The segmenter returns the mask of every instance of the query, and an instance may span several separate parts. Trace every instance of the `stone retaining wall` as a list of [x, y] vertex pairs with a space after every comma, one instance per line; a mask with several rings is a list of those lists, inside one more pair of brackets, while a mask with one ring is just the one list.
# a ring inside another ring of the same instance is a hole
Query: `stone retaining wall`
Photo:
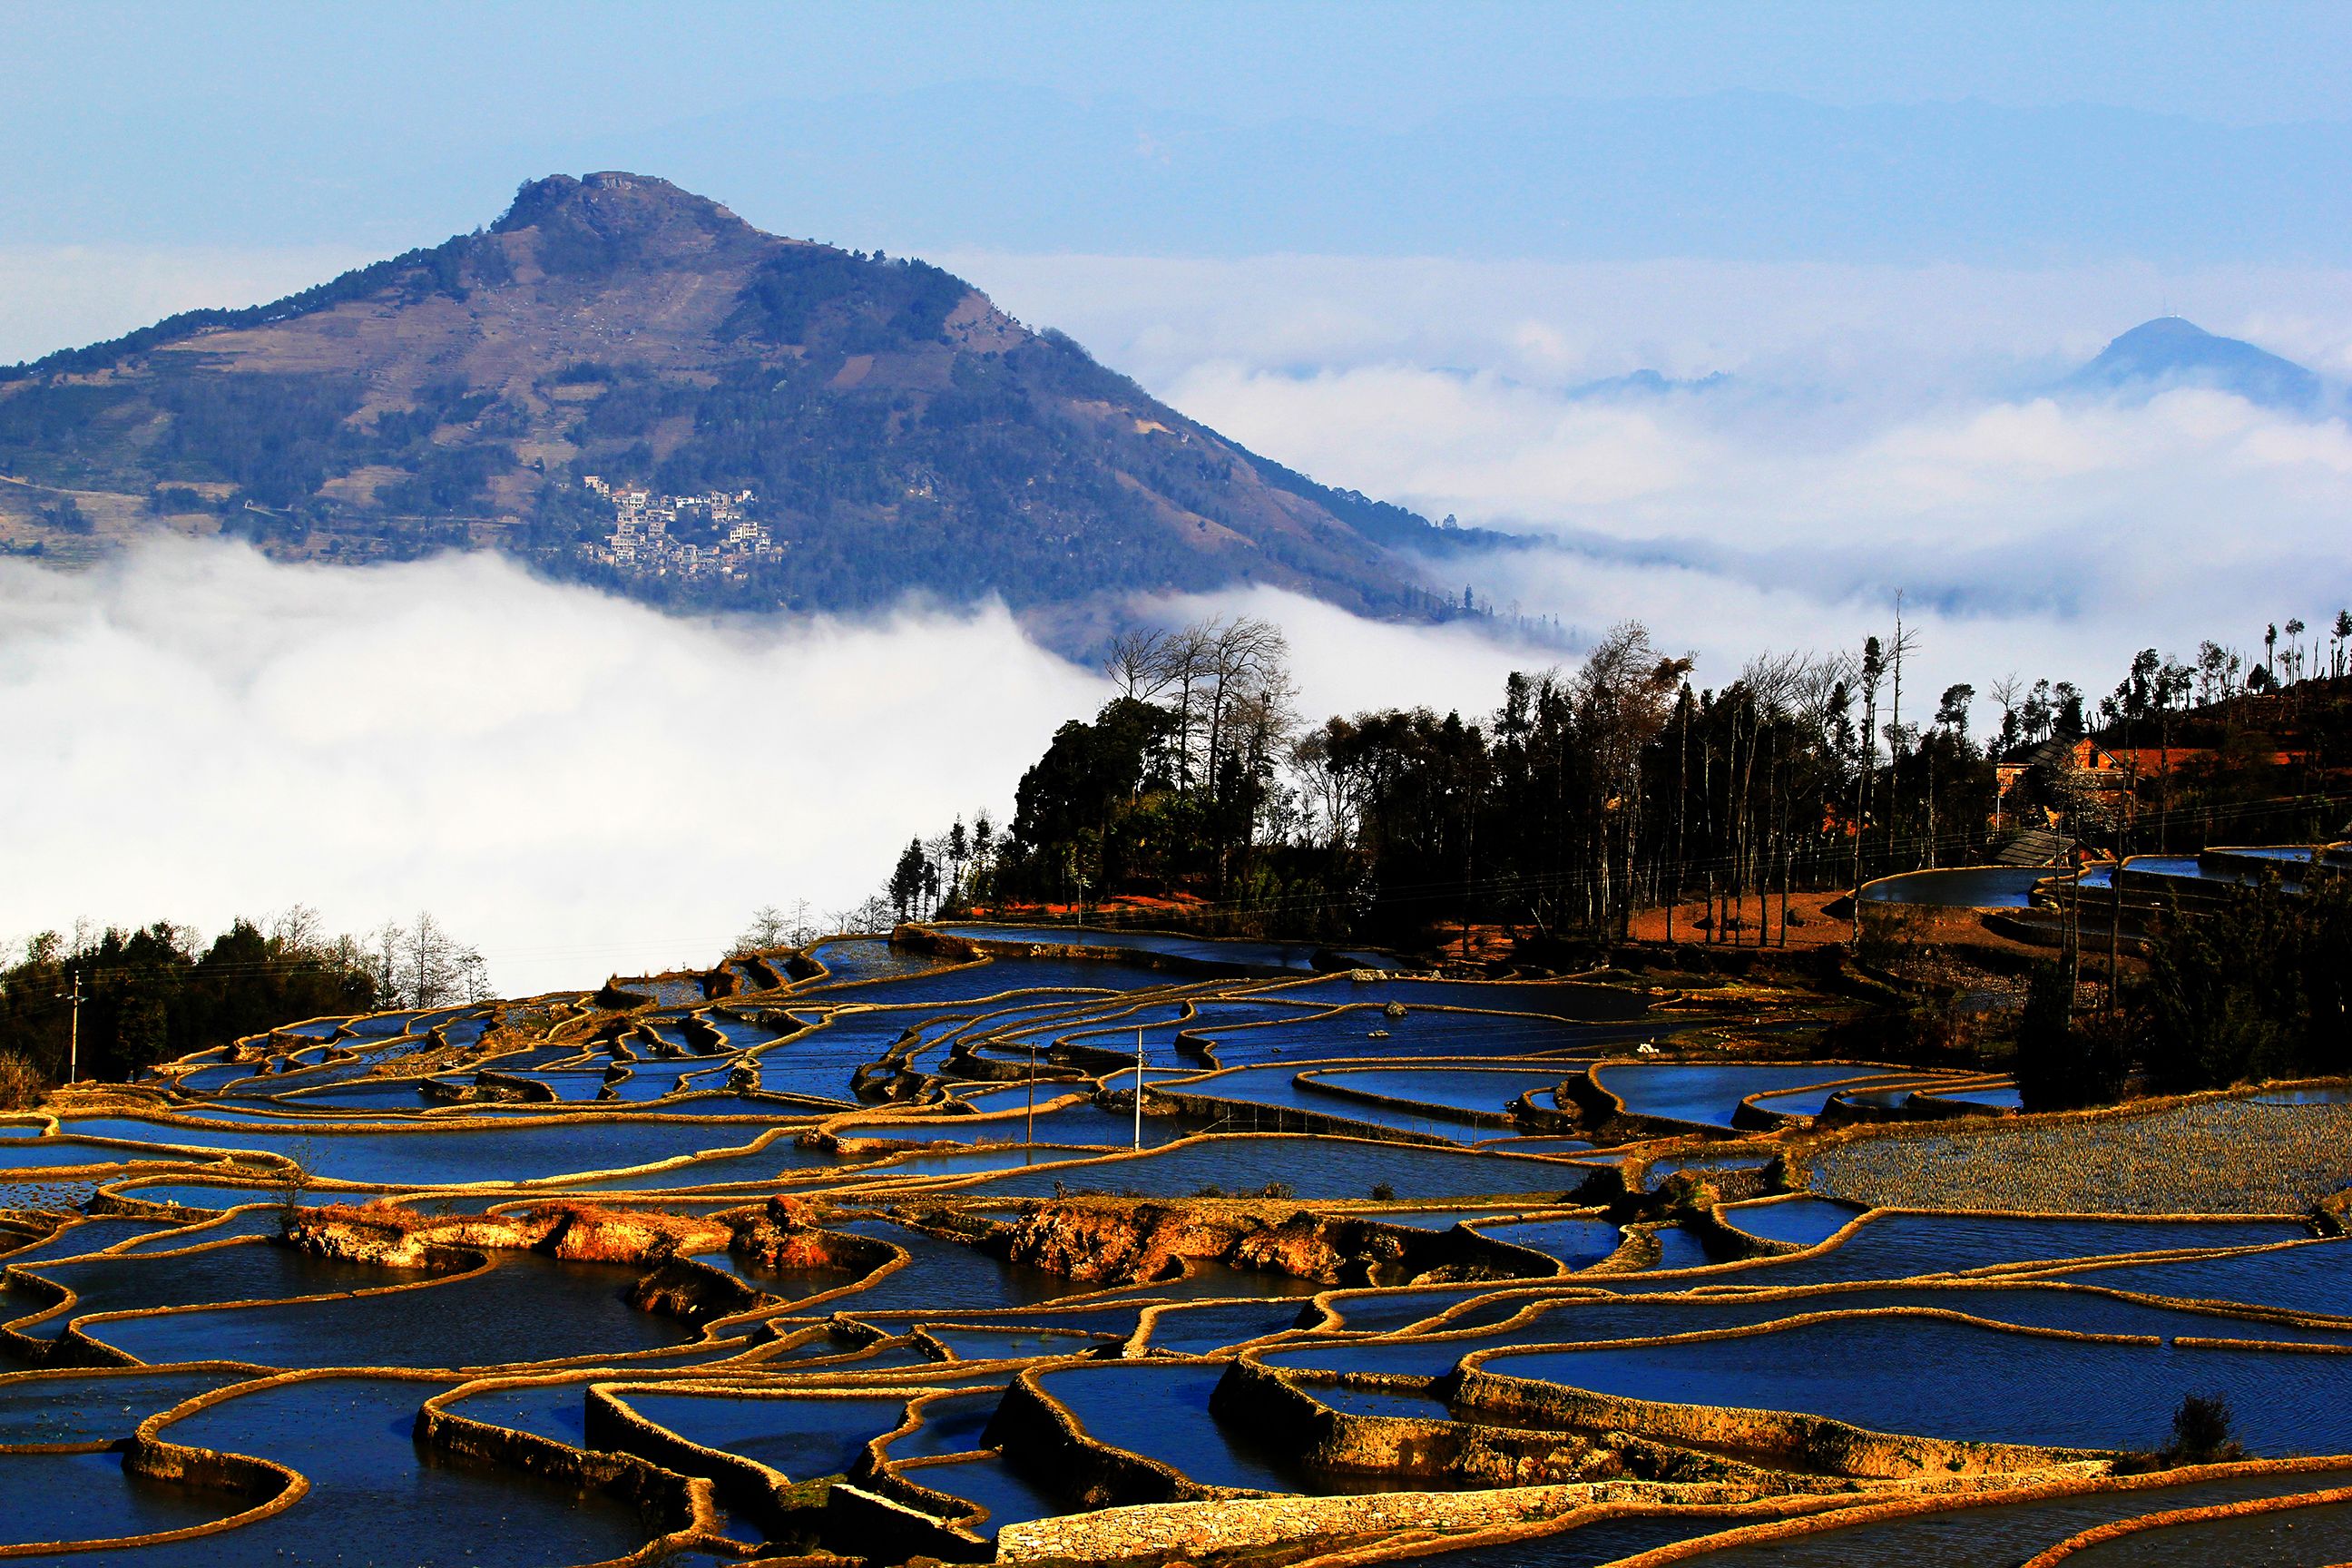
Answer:
[[1459, 1406], [1598, 1432], [1619, 1431], [1664, 1443], [1751, 1457], [1759, 1462], [1818, 1473], [1865, 1479], [1900, 1479], [1927, 1474], [1963, 1476], [2029, 1470], [2100, 1456], [2072, 1450], [1879, 1433], [1832, 1419], [1797, 1413], [1673, 1404], [1605, 1394], [1464, 1366], [1453, 1396]]
[[1084, 1432], [1073, 1415], [1038, 1387], [1034, 1371], [1023, 1371], [1008, 1387], [983, 1436], [983, 1445], [996, 1448], [1036, 1474], [1058, 1477], [1056, 1490], [1076, 1508], [1094, 1509], [1246, 1495], [1198, 1484], [1166, 1464], [1101, 1444]]

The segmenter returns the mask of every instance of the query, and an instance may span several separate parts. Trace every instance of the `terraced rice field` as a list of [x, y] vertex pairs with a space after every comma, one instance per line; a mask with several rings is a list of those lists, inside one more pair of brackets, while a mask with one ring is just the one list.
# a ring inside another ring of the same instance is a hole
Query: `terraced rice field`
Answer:
[[1807, 1161], [1809, 1190], [1851, 1202], [1911, 1207], [1978, 1207], [2085, 1213], [2298, 1213], [2347, 1186], [2352, 1106], [2340, 1103], [2275, 1104], [2247, 1098], [2223, 1098], [2148, 1113], [2103, 1116], [2095, 1122], [2042, 1121], [2006, 1129], [1906, 1130], [1903, 1136], [1868, 1137], [1825, 1147]]
[[[2090, 1118], [2019, 1118], [2008, 1085], [1871, 1064], [1678, 1057], [1678, 1020], [1643, 988], [1317, 973], [1382, 955], [1128, 932], [1078, 940], [1088, 956], [1029, 955], [1067, 931], [1000, 927], [930, 942], [841, 937], [766, 961], [784, 985], [732, 964], [532, 1003], [530, 1030], [505, 1005], [314, 1021], [190, 1058], [142, 1086], [80, 1089], [0, 1129], [0, 1543], [56, 1562], [208, 1563], [747, 1562], [764, 1556], [1120, 1561], [1174, 1539], [1194, 1563], [1424, 1550], [1451, 1566], [1605, 1564], [1678, 1542], [1709, 1564], [2016, 1563], [2095, 1524], [2145, 1522], [2068, 1562], [2298, 1561], [2346, 1542], [2352, 1248], [2315, 1210], [2352, 1183], [2352, 1102], [2339, 1086], [2296, 1086]], [[2248, 1458], [2169, 1469], [2170, 1416], [2186, 1393], [2226, 1397]], [[1904, 1120], [1914, 1088], [1976, 1107], [1958, 1121]], [[1598, 1513], [1556, 1482], [1613, 1488]]]

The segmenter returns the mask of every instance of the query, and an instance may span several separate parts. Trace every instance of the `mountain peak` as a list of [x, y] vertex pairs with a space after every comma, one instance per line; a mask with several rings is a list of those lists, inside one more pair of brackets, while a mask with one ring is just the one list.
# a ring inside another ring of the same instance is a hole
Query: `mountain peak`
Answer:
[[1074, 616], [1135, 592], [1204, 592], [1232, 583], [1269, 583], [1376, 613], [1431, 614], [1437, 605], [1395, 548], [1439, 542], [1437, 530], [1410, 512], [1315, 484], [1168, 407], [1056, 332], [1031, 332], [940, 268], [763, 234], [719, 204], [658, 178], [614, 171], [527, 181], [494, 226], [366, 266], [262, 307], [187, 312], [112, 341], [0, 371], [0, 532], [37, 530], [65, 491], [119, 532], [152, 524], [232, 531], [302, 560], [371, 561], [460, 542], [509, 551], [543, 568], [680, 606], [856, 608], [919, 592]]
[[2319, 376], [2308, 369], [2244, 341], [2215, 334], [2178, 315], [2147, 321], [2118, 336], [2069, 380], [2070, 385], [2085, 390], [2147, 395], [2173, 386], [2200, 386], [2230, 393], [2265, 407], [2306, 408], [2318, 403], [2322, 391]]
[[577, 271], [628, 262], [667, 263], [700, 258], [715, 245], [734, 246], [766, 238], [722, 205], [659, 178], [608, 170], [577, 178], [558, 174], [526, 182], [489, 232], [499, 235], [536, 233], [549, 271]]

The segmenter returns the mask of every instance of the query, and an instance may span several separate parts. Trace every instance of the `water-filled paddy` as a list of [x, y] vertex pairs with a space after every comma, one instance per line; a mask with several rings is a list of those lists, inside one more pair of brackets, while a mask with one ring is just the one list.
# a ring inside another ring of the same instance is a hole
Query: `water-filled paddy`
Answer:
[[830, 985], [794, 994], [795, 1003], [803, 994], [812, 1001], [887, 1003], [890, 1005], [965, 1004], [995, 997], [1001, 1005], [1057, 1000], [1050, 996], [1023, 996], [1024, 992], [1124, 992], [1182, 984], [1185, 978], [1116, 962], [997, 957], [980, 963], [929, 970], [877, 985], [835, 990]]
[[950, 961], [925, 951], [896, 945], [881, 938], [850, 938], [817, 944], [809, 954], [824, 966], [826, 974], [803, 986], [833, 985], [877, 980], [898, 980], [945, 967]]
[[1597, 1054], [1617, 1040], [1645, 1038], [1652, 1032], [1623, 1026], [1583, 1024], [1543, 1016], [1413, 1009], [1402, 1017], [1387, 1017], [1377, 1005], [1355, 1001], [1339, 1012], [1252, 1026], [1193, 1026], [1191, 1031], [1207, 1039], [1218, 1063], [1230, 1067], [1286, 1060], [1305, 1066], [1333, 1058], [1455, 1057], [1521, 1058], [1550, 1055]]
[[[23, 1331], [41, 1338], [55, 1338], [71, 1317], [179, 1306], [195, 1306], [243, 1300], [272, 1300], [374, 1288], [419, 1278], [413, 1270], [390, 1270], [320, 1258], [266, 1240], [245, 1238], [161, 1259], [134, 1254], [40, 1265], [35, 1270], [41, 1278], [73, 1291], [78, 1299], [70, 1308]], [[114, 1325], [91, 1325], [91, 1331], [103, 1340], [110, 1335]], [[144, 1359], [203, 1359], [195, 1356]]]
[[1655, 1261], [1647, 1266], [1653, 1271], [1664, 1273], [1710, 1267], [1717, 1261], [1700, 1237], [1687, 1229], [1675, 1226], [1658, 1226], [1650, 1234], [1658, 1252]]
[[2054, 875], [2046, 868], [1981, 867], [1912, 872], [1880, 879], [1863, 888], [1864, 901], [1959, 908], [2023, 908], [2031, 906], [2032, 889], [2037, 883]]
[[956, 1360], [971, 1362], [1014, 1361], [1085, 1353], [1108, 1342], [1078, 1333], [1057, 1333], [1029, 1326], [981, 1327], [971, 1326], [948, 1327], [930, 1326], [926, 1329], [932, 1339], [953, 1353]]
[[[177, 1144], [212, 1152], [247, 1151], [272, 1153], [295, 1160], [310, 1174], [328, 1180], [378, 1186], [416, 1187], [543, 1179], [566, 1173], [637, 1166], [755, 1141], [765, 1129], [752, 1122], [705, 1127], [688, 1122], [607, 1120], [447, 1127], [431, 1124], [366, 1131], [292, 1127], [193, 1127], [125, 1118], [75, 1118], [74, 1126], [87, 1134]], [[787, 1138], [761, 1152], [771, 1170], [818, 1162], [822, 1157], [798, 1151]]]
[[1209, 1411], [1209, 1398], [1223, 1372], [1223, 1365], [1145, 1363], [1110, 1363], [1044, 1373], [1039, 1380], [1046, 1393], [1063, 1405], [1097, 1441], [1170, 1464], [1202, 1484], [1286, 1492], [1300, 1490], [1305, 1478], [1269, 1445], [1258, 1445], [1239, 1424], [1219, 1422]]
[[1277, 1183], [1300, 1198], [1355, 1198], [1375, 1196], [1375, 1188], [1391, 1188], [1388, 1195], [1406, 1199], [1511, 1194], [1559, 1194], [1576, 1186], [1585, 1173], [1572, 1166], [1536, 1160], [1487, 1156], [1427, 1147], [1327, 1139], [1240, 1137], [1205, 1139], [1150, 1153], [1029, 1175], [1004, 1175], [966, 1190], [978, 1194], [1008, 1196], [1051, 1196], [1058, 1185], [1073, 1191], [1094, 1189], [1156, 1196], [1188, 1195], [1212, 1186], [1228, 1192], [1252, 1192]]
[[1809, 1247], [1825, 1240], [1855, 1219], [1862, 1211], [1832, 1201], [1801, 1196], [1745, 1205], [1725, 1209], [1723, 1216], [1727, 1223], [1752, 1237]]
[[1166, 1276], [1119, 1288], [1114, 1294], [1120, 1300], [1185, 1301], [1248, 1298], [1311, 1296], [1325, 1288], [1318, 1281], [1270, 1271], [1237, 1268], [1210, 1258], [1188, 1259], [1181, 1276]]
[[124, 1183], [114, 1188], [122, 1197], [160, 1205], [174, 1205], [193, 1209], [221, 1210], [255, 1204], [281, 1203], [286, 1195], [282, 1190], [265, 1185], [242, 1185], [165, 1179]]
[[904, 1395], [870, 1398], [801, 1398], [770, 1395], [664, 1392], [632, 1388], [619, 1396], [630, 1409], [692, 1443], [754, 1459], [796, 1480], [845, 1472], [857, 1462], [868, 1441], [898, 1425], [905, 1405]]
[[1955, 1272], [2026, 1261], [2200, 1247], [2234, 1247], [2284, 1241], [2308, 1235], [2300, 1226], [2284, 1222], [2220, 1222], [2090, 1219], [1878, 1213], [1856, 1227], [1844, 1241], [1819, 1254], [1761, 1261], [1743, 1270], [1742, 1283], [1776, 1286], [1838, 1279], [1889, 1279], [1939, 1272]]
[[212, 1522], [238, 1510], [238, 1503], [226, 1494], [156, 1481], [126, 1473], [119, 1454], [102, 1452], [78, 1454], [0, 1454], [0, 1497], [8, 1500], [0, 1513], [0, 1545], [113, 1538], [163, 1531]]
[[279, 1205], [264, 1203], [213, 1219], [200, 1219], [122, 1244], [117, 1250], [123, 1256], [145, 1256], [238, 1237], [273, 1237], [282, 1233], [285, 1209]]
[[932, 1399], [922, 1407], [922, 1424], [914, 1430], [890, 1439], [887, 1457], [895, 1460], [973, 1452], [981, 1448], [985, 1431], [1000, 1403], [1001, 1394], [993, 1390]]
[[2253, 1103], [2267, 1105], [2311, 1105], [2352, 1103], [2352, 1086], [2333, 1085], [2318, 1087], [2269, 1091], [2250, 1096]]
[[[1726, 1548], [1685, 1559], [1695, 1568], [2012, 1568], [2044, 1548], [2080, 1531], [2119, 1519], [2162, 1510], [2211, 1506], [2347, 1484], [2352, 1476], [2343, 1472], [2306, 1472], [2247, 1477], [2122, 1491], [2095, 1491], [2046, 1500], [1956, 1509], [1900, 1519], [1864, 1522], [1757, 1545]], [[2175, 1558], [2175, 1563], [2252, 1561], [2226, 1555], [2206, 1559]]]
[[982, 1535], [992, 1535], [1003, 1525], [1051, 1517], [1066, 1510], [1058, 1497], [1033, 1482], [997, 1454], [984, 1454], [967, 1458], [918, 1467], [907, 1471], [907, 1478], [915, 1483], [963, 1500], [986, 1512], [986, 1518], [977, 1528]]
[[1522, 1092], [1552, 1089], [1569, 1074], [1564, 1068], [1557, 1065], [1536, 1068], [1445, 1067], [1435, 1066], [1401, 1068], [1355, 1068], [1316, 1070], [1307, 1081], [1321, 1088], [1408, 1101], [1442, 1112], [1447, 1110], [1505, 1113]]
[[1037, 1167], [1096, 1158], [1104, 1152], [1100, 1146], [1062, 1147], [1042, 1142], [1038, 1145], [1000, 1144], [892, 1155], [875, 1159], [853, 1172], [845, 1171], [834, 1185], [864, 1184], [902, 1178], [950, 1178], [999, 1171]]
[[1618, 1226], [1603, 1219], [1573, 1217], [1478, 1224], [1475, 1228], [1487, 1237], [1544, 1253], [1571, 1270], [1589, 1268], [1609, 1258], [1622, 1243], [1622, 1236]]
[[[352, 1365], [354, 1350], [363, 1348], [369, 1366], [430, 1368], [498, 1365], [663, 1350], [690, 1342], [695, 1333], [674, 1318], [630, 1308], [622, 1298], [643, 1270], [623, 1265], [560, 1261], [531, 1253], [496, 1254], [487, 1269], [398, 1291], [114, 1320], [92, 1331], [105, 1342], [150, 1363], [198, 1359], [232, 1350], [236, 1358], [289, 1369]], [[401, 1277], [377, 1270], [378, 1283], [395, 1284]]]
[[485, 1563], [530, 1568], [602, 1560], [635, 1551], [651, 1533], [628, 1506], [515, 1472], [436, 1459], [427, 1464], [410, 1434], [416, 1407], [441, 1385], [424, 1381], [338, 1378], [299, 1382], [232, 1397], [169, 1426], [163, 1435], [174, 1441], [273, 1459], [299, 1469], [311, 1483], [310, 1493], [288, 1510], [229, 1532], [174, 1545], [168, 1561], [195, 1568], [270, 1563], [323, 1565], [348, 1563], [355, 1547], [396, 1542], [401, 1562], [426, 1565]]
[[2352, 1242], [2338, 1238], [2263, 1251], [2218, 1257], [2052, 1272], [2045, 1276], [2124, 1290], [2191, 1300], [2218, 1300], [2285, 1310], [2340, 1317], [2352, 1316]]
[[879, 1219], [839, 1224], [835, 1229], [889, 1242], [911, 1253], [910, 1262], [848, 1297], [836, 1299], [833, 1308], [856, 1315], [865, 1311], [900, 1309], [988, 1309], [1027, 1305], [1083, 1292], [1095, 1288], [1038, 1269], [1001, 1263], [961, 1244]]
[[1647, 1063], [1612, 1062], [1594, 1070], [1595, 1082], [1619, 1097], [1629, 1115], [1728, 1128], [1741, 1100], [1750, 1095], [1823, 1086], [1841, 1080], [1883, 1076], [1880, 1069], [1852, 1063]]
[[86, 1217], [63, 1226], [47, 1237], [0, 1255], [0, 1262], [20, 1265], [76, 1257], [105, 1250], [142, 1237], [173, 1232], [180, 1228], [179, 1222], [107, 1215]]
[[1103, 948], [1178, 958], [1231, 969], [1313, 973], [1318, 967], [1318, 953], [1328, 953], [1328, 968], [1381, 967], [1387, 956], [1368, 951], [1335, 952], [1309, 943], [1206, 939], [1165, 932], [1109, 931], [1078, 927], [1029, 926], [959, 923], [943, 929], [976, 941]]
[[[92, 1142], [68, 1136], [0, 1141], [0, 1169], [68, 1168], [123, 1163], [131, 1161], [170, 1162], [178, 1157], [168, 1152], [146, 1152]], [[94, 1127], [83, 1130], [91, 1136], [116, 1136]], [[209, 1156], [198, 1155], [191, 1163], [201, 1163]]]
[[[1033, 1103], [1028, 1082], [1024, 1081], [1008, 1086], [970, 1083], [950, 1086], [955, 1098], [980, 1114], [990, 1115], [1005, 1112], [1025, 1112]], [[1092, 1091], [1092, 1084], [1047, 1079], [1041, 1077], [1035, 1085], [1034, 1103], [1037, 1108], [1048, 1107], [1055, 1100]]]
[[1299, 1081], [1300, 1064], [1276, 1063], [1231, 1069], [1210, 1077], [1170, 1083], [1170, 1091], [1211, 1101], [1220, 1129], [1243, 1131], [1276, 1131], [1298, 1122], [1283, 1122], [1278, 1112], [1296, 1111], [1364, 1126], [1389, 1128], [1461, 1142], [1475, 1135], [1468, 1125], [1439, 1110], [1390, 1104], [1317, 1090]]
[[0, 1447], [108, 1443], [127, 1438], [143, 1419], [208, 1391], [248, 1379], [250, 1372], [148, 1369], [139, 1368], [39, 1373], [0, 1378]]
[[429, 1105], [415, 1078], [365, 1078], [290, 1095], [279, 1102], [287, 1110], [418, 1110]]
[[2022, 1109], [2021, 1092], [2014, 1084], [1948, 1089], [1930, 1087], [1923, 1090], [1936, 1100], [1984, 1107], [2014, 1110]]
[[1651, 999], [1641, 992], [1575, 981], [1468, 982], [1412, 977], [1388, 978], [1366, 982], [1340, 975], [1280, 988], [1266, 994], [1286, 1000], [1384, 1006], [1394, 1001], [1412, 1010], [1454, 1007], [1544, 1016], [1564, 1020], [1590, 1023], [1631, 1020], [1649, 1011]]
[[2238, 1415], [2242, 1437], [2256, 1454], [2334, 1453], [2352, 1448], [2352, 1411], [2328, 1394], [2342, 1380], [2338, 1358], [2320, 1353], [2112, 1344], [2017, 1333], [1936, 1318], [1859, 1316], [1718, 1339], [1556, 1352], [1507, 1352], [1486, 1363], [1486, 1370], [1633, 1398], [1813, 1414], [1878, 1430], [1958, 1439], [2103, 1448], [2155, 1448], [2168, 1439], [2172, 1412], [2187, 1392], [2221, 1391]]
[[701, 978], [696, 977], [634, 980], [620, 983], [621, 988], [636, 995], [651, 997], [659, 1007], [675, 1008], [698, 1005], [708, 998]]
[[[1168, 1142], [1198, 1128], [1179, 1118], [1146, 1116], [1139, 1123], [1132, 1116], [1085, 1101], [1048, 1112], [1040, 1112], [1034, 1120], [1035, 1142], [1065, 1145], [1130, 1146], [1139, 1134], [1146, 1147]], [[913, 1122], [888, 1121], [835, 1122], [830, 1130], [839, 1138], [888, 1140], [913, 1142], [1018, 1142], [1025, 1140], [1030, 1125], [1025, 1114], [961, 1117]]]
[[2077, 1568], [2167, 1568], [2185, 1563], [2218, 1562], [2279, 1568], [2326, 1568], [2352, 1560], [2352, 1504], [2339, 1500], [2239, 1518], [2181, 1521], [2091, 1544], [2069, 1560]]
[[1680, 1174], [1688, 1173], [1701, 1180], [1717, 1180], [1738, 1171], [1760, 1171], [1772, 1163], [1769, 1154], [1709, 1154], [1702, 1150], [1692, 1154], [1664, 1154], [1652, 1162], [1642, 1175], [1642, 1191], [1654, 1192]]
[[[2352, 1348], [2352, 1335], [2141, 1303], [2097, 1292], [2025, 1287], [1948, 1289], [1892, 1287], [1768, 1297], [1750, 1293], [1559, 1301], [1514, 1293], [1489, 1308], [1450, 1318], [1435, 1336], [1367, 1342], [1306, 1343], [1267, 1350], [1266, 1360], [1280, 1365], [1335, 1373], [1382, 1373], [1436, 1378], [1470, 1352], [1516, 1346], [1610, 1342], [1751, 1328], [1812, 1313], [1927, 1309], [2014, 1325], [2091, 1334], [2231, 1339], [2283, 1343], [2319, 1343]], [[1361, 1326], [1350, 1313], [1348, 1328]]]
[[12, 1179], [0, 1173], [0, 1206], [28, 1211], [58, 1213], [76, 1210], [88, 1202], [100, 1184], [100, 1179]]
[[1297, 1323], [1302, 1308], [1296, 1300], [1217, 1302], [1163, 1309], [1153, 1319], [1148, 1343], [1151, 1350], [1181, 1355], [1204, 1355], [1291, 1330]]
[[443, 1406], [450, 1414], [580, 1447], [588, 1447], [585, 1432], [585, 1383], [574, 1382], [550, 1384], [537, 1384], [492, 1389], [466, 1395]]
[[218, 1093], [234, 1084], [251, 1079], [260, 1068], [256, 1063], [210, 1065], [182, 1074], [177, 1084], [184, 1092], [205, 1093]]

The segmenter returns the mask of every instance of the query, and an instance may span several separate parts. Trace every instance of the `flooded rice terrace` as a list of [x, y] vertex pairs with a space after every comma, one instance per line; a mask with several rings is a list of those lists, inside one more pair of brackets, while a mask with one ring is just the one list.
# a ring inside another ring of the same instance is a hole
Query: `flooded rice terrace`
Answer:
[[[157, 1564], [730, 1563], [820, 1552], [870, 1561], [1242, 1559], [1602, 1564], [1655, 1552], [1710, 1563], [2326, 1563], [2352, 1554], [2352, 1248], [2336, 1216], [2352, 1173], [2352, 1096], [2330, 1082], [2148, 1102], [2095, 1118], [2022, 1116], [2014, 1084], [1985, 1071], [1807, 1057], [1800, 1045], [1852, 1005], [1805, 982], [1657, 972], [1561, 982], [1421, 977], [1372, 952], [1035, 926], [947, 926], [826, 942], [572, 994], [417, 1014], [299, 1020], [124, 1086], [81, 1085], [0, 1127], [0, 1552], [37, 1561]], [[2174, 1424], [2189, 1394], [2227, 1402], [2228, 1440]]]

